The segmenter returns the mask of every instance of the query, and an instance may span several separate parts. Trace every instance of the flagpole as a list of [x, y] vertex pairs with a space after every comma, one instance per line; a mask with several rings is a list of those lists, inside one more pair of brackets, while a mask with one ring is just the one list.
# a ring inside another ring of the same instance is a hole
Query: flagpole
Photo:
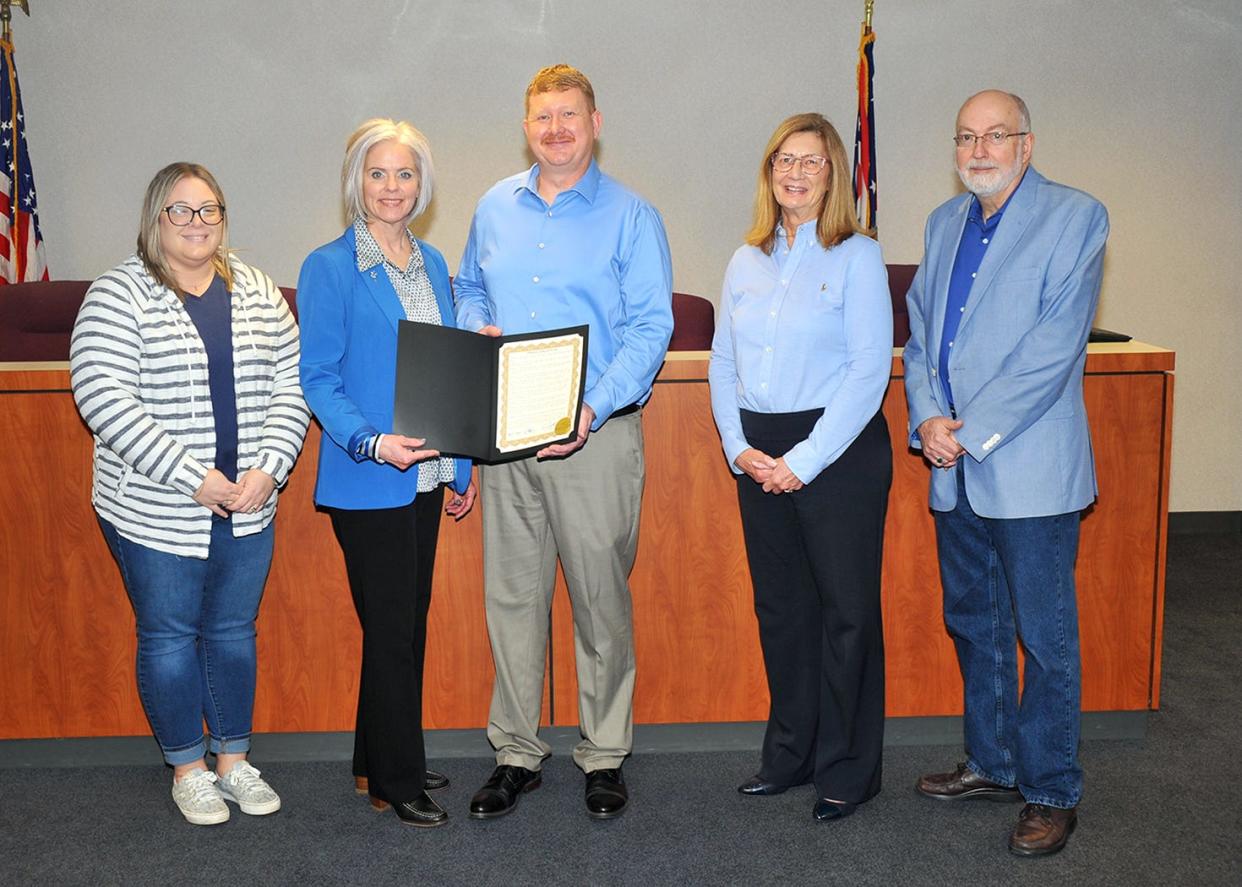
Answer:
[[0, 38], [5, 42], [11, 42], [11, 30], [12, 6], [16, 5], [29, 16], [29, 11], [28, 0], [0, 0], [0, 24], [2, 24], [2, 31], [0, 31]]

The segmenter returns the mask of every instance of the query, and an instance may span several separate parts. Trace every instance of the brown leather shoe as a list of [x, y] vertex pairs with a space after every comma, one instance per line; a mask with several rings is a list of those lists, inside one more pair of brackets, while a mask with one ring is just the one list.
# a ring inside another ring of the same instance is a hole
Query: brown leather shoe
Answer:
[[1007, 786], [988, 780], [970, 770], [965, 763], [959, 763], [953, 773], [925, 774], [918, 781], [915, 787], [917, 792], [933, 799], [948, 801], [981, 798], [998, 801], [1015, 801], [1021, 799], [1021, 794], [1015, 787]]
[[1023, 808], [1017, 823], [1011, 832], [1008, 845], [1011, 853], [1021, 856], [1039, 856], [1057, 853], [1064, 847], [1076, 826], [1076, 808], [1062, 809], [1040, 804], [1027, 803]]

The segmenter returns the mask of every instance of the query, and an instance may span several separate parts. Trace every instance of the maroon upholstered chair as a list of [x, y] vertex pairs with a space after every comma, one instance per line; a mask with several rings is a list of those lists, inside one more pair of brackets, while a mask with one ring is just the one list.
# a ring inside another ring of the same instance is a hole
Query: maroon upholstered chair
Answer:
[[669, 351], [703, 351], [710, 350], [714, 331], [714, 309], [712, 303], [706, 299], [694, 295], [673, 292], [673, 305], [674, 327], [669, 346]]
[[918, 266], [890, 264], [887, 267], [893, 314], [893, 347], [903, 347], [910, 336], [909, 317], [905, 298]]
[[45, 281], [0, 286], [0, 362], [19, 361], [63, 361], [68, 359], [70, 335], [75, 318], [90, 281]]

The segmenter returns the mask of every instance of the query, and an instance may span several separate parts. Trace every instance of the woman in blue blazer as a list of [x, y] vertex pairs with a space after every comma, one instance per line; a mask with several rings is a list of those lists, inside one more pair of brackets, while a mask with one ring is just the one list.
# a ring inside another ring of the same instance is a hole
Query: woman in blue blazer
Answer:
[[[471, 510], [475, 497], [469, 460], [447, 458], [424, 446], [425, 440], [391, 433], [399, 320], [452, 324], [454, 318], [448, 270], [440, 252], [412, 236], [407, 225], [431, 202], [434, 173], [426, 137], [408, 123], [379, 118], [365, 122], [349, 137], [342, 172], [343, 201], [351, 223], [342, 236], [310, 253], [300, 272], [297, 298], [303, 339], [300, 372], [306, 399], [322, 428], [315, 502], [328, 512], [345, 560], [352, 595], [363, 632], [363, 652], [353, 762], [357, 790], [381, 810], [392, 806], [403, 823], [423, 827], [441, 826], [448, 815], [426, 792], [448, 786], [447, 777], [426, 769], [421, 720], [426, 625], [441, 510], [458, 520]], [[444, 507], [443, 485], [453, 487], [449, 503]]]

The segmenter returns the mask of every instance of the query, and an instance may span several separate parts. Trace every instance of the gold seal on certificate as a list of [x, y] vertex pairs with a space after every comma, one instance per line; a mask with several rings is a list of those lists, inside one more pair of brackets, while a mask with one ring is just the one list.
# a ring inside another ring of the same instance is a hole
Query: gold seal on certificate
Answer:
[[393, 432], [426, 439], [426, 446], [447, 454], [465, 456], [482, 461], [499, 461], [529, 455], [546, 446], [571, 440], [576, 433], [585, 382], [589, 327], [582, 326], [537, 333], [492, 337], [441, 326], [400, 320], [398, 332], [398, 354], [394, 404]]

